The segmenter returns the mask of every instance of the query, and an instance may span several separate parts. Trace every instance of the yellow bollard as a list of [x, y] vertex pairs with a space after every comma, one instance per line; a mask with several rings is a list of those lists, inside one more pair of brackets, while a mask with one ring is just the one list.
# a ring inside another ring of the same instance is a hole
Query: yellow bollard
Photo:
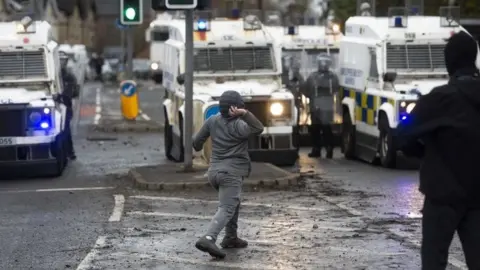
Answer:
[[139, 104], [137, 86], [136, 82], [131, 80], [123, 81], [120, 84], [121, 96], [120, 94], [121, 104], [121, 109], [123, 117], [128, 120], [135, 120], [139, 113]]

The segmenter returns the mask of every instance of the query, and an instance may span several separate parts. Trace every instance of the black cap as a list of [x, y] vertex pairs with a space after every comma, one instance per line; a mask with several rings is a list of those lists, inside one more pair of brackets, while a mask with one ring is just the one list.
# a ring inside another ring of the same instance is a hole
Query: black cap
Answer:
[[223, 117], [228, 118], [230, 117], [229, 112], [230, 107], [235, 106], [233, 107], [244, 108], [244, 104], [242, 96], [237, 92], [232, 90], [228, 90], [223, 93], [220, 97], [219, 104], [220, 112]]
[[459, 31], [461, 32], [456, 33], [450, 37], [444, 51], [445, 62], [448, 73], [451, 75], [455, 74], [458, 70], [471, 69], [477, 70], [475, 64], [477, 56], [478, 50], [478, 45], [474, 38], [464, 31]]

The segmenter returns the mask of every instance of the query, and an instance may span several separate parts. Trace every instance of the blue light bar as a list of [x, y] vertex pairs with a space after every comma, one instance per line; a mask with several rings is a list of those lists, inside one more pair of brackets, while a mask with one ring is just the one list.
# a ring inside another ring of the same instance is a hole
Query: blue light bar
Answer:
[[50, 126], [48, 122], [42, 122], [40, 125], [41, 128], [44, 129], [48, 129]]
[[235, 8], [236, 9], [232, 9], [232, 15], [231, 13], [232, 18], [236, 18], [236, 19], [240, 18], [240, 10]]
[[195, 27], [195, 31], [199, 31], [202, 32], [210, 30], [208, 28], [208, 22], [205, 20], [197, 20]]
[[287, 32], [288, 35], [295, 35], [295, 26], [289, 26]]
[[394, 26], [397, 27], [403, 27], [402, 17], [395, 17], [394, 20]]

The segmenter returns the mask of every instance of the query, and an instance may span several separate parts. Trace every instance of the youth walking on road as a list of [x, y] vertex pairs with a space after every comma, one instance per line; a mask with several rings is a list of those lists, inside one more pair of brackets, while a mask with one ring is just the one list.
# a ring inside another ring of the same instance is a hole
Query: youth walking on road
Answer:
[[206, 234], [196, 242], [196, 248], [217, 258], [223, 258], [227, 255], [215, 244], [219, 234], [225, 227], [225, 236], [220, 245], [224, 248], [242, 248], [247, 247], [248, 243], [237, 236], [238, 220], [243, 179], [250, 175], [251, 165], [248, 150], [248, 138], [254, 134], [258, 135], [263, 132], [264, 126], [253, 114], [244, 109], [244, 104], [241, 95], [235, 91], [226, 91], [221, 96], [219, 101], [220, 113], [207, 119], [202, 127], [193, 139], [193, 148], [199, 152], [208, 138], [212, 139], [212, 151], [208, 179], [212, 186], [218, 191], [219, 203], [218, 209], [210, 224]]

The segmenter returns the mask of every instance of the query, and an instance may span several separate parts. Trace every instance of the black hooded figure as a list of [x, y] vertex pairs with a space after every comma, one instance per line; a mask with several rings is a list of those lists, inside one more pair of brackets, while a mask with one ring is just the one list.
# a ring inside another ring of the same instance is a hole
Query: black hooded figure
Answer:
[[420, 97], [408, 120], [400, 123], [396, 139], [399, 147], [405, 155], [418, 157], [422, 159], [420, 171], [420, 190], [425, 196], [423, 209], [421, 258], [423, 270], [438, 270], [447, 268], [449, 247], [456, 231], [462, 243], [468, 269], [480, 269], [480, 173], [479, 167], [480, 143], [480, 82], [479, 73], [475, 63], [477, 58], [478, 44], [470, 35], [464, 32], [458, 32], [449, 39], [444, 51], [445, 61], [450, 78], [447, 84], [435, 88], [427, 95]]

